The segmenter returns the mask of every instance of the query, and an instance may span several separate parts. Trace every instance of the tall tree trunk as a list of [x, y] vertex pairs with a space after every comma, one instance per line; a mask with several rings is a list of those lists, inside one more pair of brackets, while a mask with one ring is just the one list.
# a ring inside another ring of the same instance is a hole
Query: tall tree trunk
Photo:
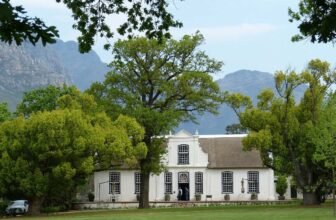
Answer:
[[303, 205], [319, 205], [320, 203], [320, 199], [319, 201], [318, 194], [315, 192], [303, 192]]
[[146, 172], [141, 172], [141, 177], [140, 192], [140, 196], [139, 207], [140, 209], [149, 208], [149, 185], [150, 173]]
[[43, 198], [40, 198], [36, 197], [29, 200], [29, 205], [28, 214], [31, 215], [39, 215], [40, 213], [41, 207], [43, 202]]

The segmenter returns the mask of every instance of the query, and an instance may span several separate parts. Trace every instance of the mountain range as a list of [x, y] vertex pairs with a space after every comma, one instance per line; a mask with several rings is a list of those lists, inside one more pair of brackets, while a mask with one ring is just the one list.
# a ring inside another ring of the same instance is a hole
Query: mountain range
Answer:
[[[24, 44], [20, 46], [4, 44], [0, 42], [0, 102], [7, 102], [11, 110], [15, 110], [16, 106], [20, 101], [24, 92], [51, 84], [55, 85], [70, 84], [76, 85], [79, 89], [84, 90], [90, 86], [93, 81], [102, 81], [105, 75], [110, 69], [107, 64], [102, 62], [99, 57], [94, 51], [84, 54], [78, 53], [78, 46], [76, 42], [72, 41], [64, 42], [59, 39], [56, 43], [48, 46]], [[262, 89], [269, 88], [275, 89], [273, 75], [269, 73], [265, 72], [246, 70], [241, 70], [228, 74], [217, 81], [222, 91], [239, 92], [250, 96], [255, 103], [258, 94]], [[198, 124], [190, 122], [183, 122], [175, 131], [183, 129], [193, 132], [197, 131], [201, 134], [218, 134], [225, 133], [226, 126], [238, 122], [236, 115], [230, 108], [224, 104], [219, 107], [219, 115], [214, 115], [207, 113], [201, 116], [197, 116]], [[296, 97], [301, 97], [305, 88], [302, 87], [296, 90]]]
[[94, 51], [84, 54], [78, 53], [78, 46], [76, 42], [72, 41], [64, 42], [58, 39], [57, 43], [43, 47], [40, 43], [34, 46], [30, 44], [26, 43], [19, 46], [14, 45], [10, 45], [0, 42], [0, 102], [7, 102], [11, 110], [15, 110], [16, 106], [20, 101], [24, 92], [38, 87], [42, 87], [51, 84], [55, 85], [70, 84], [76, 85], [79, 89], [83, 90], [89, 87], [92, 82], [99, 80], [103, 80], [105, 74], [110, 69], [106, 64], [101, 61], [99, 57]]

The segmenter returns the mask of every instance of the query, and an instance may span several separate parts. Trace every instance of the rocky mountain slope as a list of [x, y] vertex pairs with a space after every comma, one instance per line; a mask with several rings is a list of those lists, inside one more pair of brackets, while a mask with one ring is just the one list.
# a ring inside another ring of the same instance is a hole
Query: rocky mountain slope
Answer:
[[39, 45], [34, 46], [30, 44], [24, 44], [20, 46], [4, 44], [0, 42], [0, 102], [7, 102], [13, 111], [17, 104], [21, 99], [23, 92], [39, 87], [45, 86], [49, 84], [60, 85], [64, 83], [69, 84], [73, 84], [83, 90], [88, 87], [93, 81], [102, 80], [105, 74], [109, 69], [105, 63], [101, 62], [97, 54], [93, 51], [86, 54], [79, 54], [76, 42], [64, 42], [59, 40], [56, 44], [50, 45], [46, 47]]
[[[217, 81], [222, 91], [238, 92], [246, 95], [250, 96], [255, 104], [257, 95], [265, 88], [272, 88], [275, 92], [274, 80], [273, 75], [269, 73], [265, 72], [245, 70], [240, 70], [233, 73], [228, 74], [223, 78]], [[201, 134], [224, 134], [226, 126], [234, 123], [238, 123], [238, 119], [235, 114], [227, 105], [224, 104], [220, 106], [218, 112], [220, 113], [218, 115], [206, 114], [197, 117], [199, 124], [188, 122], [182, 123], [176, 130], [185, 129], [193, 133], [197, 130]], [[302, 96], [305, 89], [304, 87], [300, 87], [295, 91], [295, 96], [298, 98]]]

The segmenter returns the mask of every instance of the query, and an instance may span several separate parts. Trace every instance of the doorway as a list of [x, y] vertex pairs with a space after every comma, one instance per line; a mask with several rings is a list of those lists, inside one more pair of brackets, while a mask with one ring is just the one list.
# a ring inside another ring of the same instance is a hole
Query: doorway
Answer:
[[182, 172], [178, 173], [178, 200], [181, 201], [189, 201], [190, 199], [190, 195], [189, 178], [189, 173], [187, 172]]
[[182, 201], [189, 201], [190, 194], [189, 189], [189, 183], [179, 183], [179, 191], [181, 188], [181, 194], [179, 200]]

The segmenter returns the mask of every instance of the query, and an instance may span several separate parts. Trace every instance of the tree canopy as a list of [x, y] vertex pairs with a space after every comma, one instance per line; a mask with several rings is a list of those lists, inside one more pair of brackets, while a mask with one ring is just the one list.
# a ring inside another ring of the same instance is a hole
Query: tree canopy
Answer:
[[330, 42], [335, 43], [336, 35], [336, 2], [332, 0], [301, 0], [299, 3], [299, 10], [296, 12], [291, 9], [289, 9], [290, 22], [296, 21], [300, 22], [298, 26], [301, 34], [296, 35], [291, 39], [294, 41], [298, 41], [307, 38], [312, 42], [325, 43]]
[[11, 118], [12, 114], [11, 113], [8, 109], [8, 107], [7, 103], [0, 103], [0, 123], [1, 123]]
[[[317, 204], [322, 195], [326, 182], [324, 181], [329, 172], [323, 164], [313, 159], [318, 146], [313, 142], [314, 132], [317, 135], [321, 134], [315, 128], [321, 120], [323, 99], [328, 95], [328, 89], [335, 81], [336, 77], [336, 73], [331, 70], [328, 63], [318, 60], [313, 60], [309, 62], [307, 69], [298, 74], [294, 71], [288, 72], [284, 72], [280, 71], [276, 73], [275, 80], [277, 95], [271, 90], [264, 90], [259, 94], [257, 106], [250, 106], [251, 102], [247, 102], [248, 96], [243, 99], [241, 94], [226, 94], [226, 101], [237, 113], [240, 119], [240, 123], [250, 131], [247, 137], [243, 139], [243, 144], [246, 149], [258, 149], [265, 165], [272, 168], [281, 174], [292, 175], [295, 179], [297, 186], [302, 190], [304, 198], [304, 204]], [[307, 88], [300, 102], [296, 103], [293, 94], [294, 89], [300, 85], [307, 85]]]
[[26, 40], [30, 42], [34, 45], [38, 42], [41, 41], [44, 46], [48, 43], [55, 43], [58, 36], [59, 38], [58, 32], [55, 26], [48, 26], [40, 19], [36, 17], [33, 18], [26, 15], [26, 12], [22, 6], [12, 6], [9, 0], [0, 0], [0, 40], [11, 44], [13, 41], [19, 45]]
[[58, 105], [57, 101], [60, 97], [65, 95], [70, 94], [74, 96], [81, 94], [76, 87], [72, 86], [65, 86], [67, 85], [59, 86], [49, 85], [43, 88], [38, 88], [24, 93], [22, 100], [17, 106], [16, 114], [22, 114], [27, 117], [34, 112], [41, 111], [51, 111], [56, 109]]
[[32, 112], [28, 117], [20, 116], [12, 120], [6, 121], [0, 125], [0, 195], [4, 198], [25, 198], [29, 199], [31, 213], [39, 213], [41, 204], [49, 196], [57, 198], [71, 197], [76, 187], [85, 181], [89, 174], [96, 169], [108, 169], [114, 164], [126, 164], [130, 166], [136, 166], [141, 158], [145, 157], [147, 151], [146, 146], [141, 142], [145, 131], [135, 120], [125, 116], [120, 116], [113, 121], [102, 111], [97, 108], [92, 96], [83, 94], [79, 93], [64, 95], [58, 99], [56, 110]]
[[198, 50], [198, 46], [203, 42], [203, 36], [198, 33], [193, 36], [184, 36], [181, 40], [165, 39], [160, 42], [154, 39], [141, 38], [119, 41], [114, 45], [114, 59], [110, 65], [113, 70], [107, 74], [104, 83], [96, 83], [91, 86], [89, 93], [94, 95], [98, 104], [113, 118], [121, 113], [135, 118], [145, 128], [145, 135], [143, 141], [147, 144], [148, 152], [146, 158], [140, 161], [141, 175], [141, 192], [140, 207], [144, 208], [148, 207], [148, 198], [149, 176], [151, 172], [157, 173], [162, 171], [163, 165], [159, 162], [165, 151], [161, 141], [158, 137], [166, 134], [183, 120], [194, 119], [194, 113], [203, 113], [207, 111], [215, 113], [218, 105], [222, 102], [222, 95], [218, 86], [213, 80], [209, 73], [214, 73], [220, 70], [222, 63], [210, 58], [202, 51]]
[[[116, 0], [56, 0], [56, 2], [60, 2], [65, 4], [67, 8], [71, 10], [75, 23], [73, 27], [81, 33], [78, 38], [79, 48], [80, 52], [89, 52], [94, 43], [96, 36], [103, 37], [108, 39], [113, 37], [116, 31], [121, 35], [125, 35], [130, 38], [134, 37], [134, 32], [142, 32], [149, 38], [161, 39], [170, 37], [169, 29], [172, 27], [181, 27], [182, 23], [174, 19], [172, 15], [167, 10], [169, 4], [167, 0], [152, 0], [138, 1]], [[0, 0], [0, 40], [10, 43], [15, 42], [20, 45], [25, 39], [34, 44], [40, 41], [45, 45], [47, 43], [54, 43], [59, 36], [55, 26], [48, 26], [39, 18], [33, 18], [26, 16], [26, 12], [22, 6], [12, 6], [9, 0]], [[116, 30], [112, 30], [109, 23], [107, 21], [109, 16], [115, 14], [123, 14], [126, 16], [125, 20]], [[106, 43], [104, 48], [108, 49], [110, 44]]]

